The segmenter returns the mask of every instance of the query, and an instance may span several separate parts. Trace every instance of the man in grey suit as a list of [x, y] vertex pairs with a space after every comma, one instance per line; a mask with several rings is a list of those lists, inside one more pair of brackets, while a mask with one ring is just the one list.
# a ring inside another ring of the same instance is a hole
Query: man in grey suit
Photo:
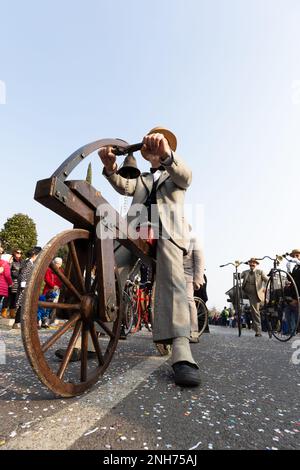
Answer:
[[256, 258], [251, 258], [248, 262], [250, 269], [242, 272], [241, 277], [243, 280], [242, 289], [249, 299], [250, 303], [251, 313], [255, 335], [255, 337], [261, 337], [262, 335], [260, 311], [260, 304], [264, 299], [265, 285], [269, 279], [266, 275], [262, 270], [256, 269], [259, 264]]
[[[131, 229], [141, 226], [149, 221], [157, 227], [156, 266], [156, 278], [154, 310], [153, 341], [159, 343], [172, 344], [172, 365], [175, 377], [175, 384], [183, 386], [195, 386], [200, 384], [199, 369], [192, 355], [189, 342], [190, 332], [190, 321], [189, 310], [183, 266], [183, 256], [187, 253], [189, 245], [189, 228], [183, 214], [185, 193], [191, 183], [192, 175], [190, 170], [179, 156], [175, 153], [177, 142], [175, 135], [170, 131], [161, 127], [155, 127], [143, 139], [142, 155], [151, 165], [150, 172], [143, 173], [136, 179], [126, 179], [117, 174], [117, 168], [116, 158], [111, 147], [100, 148], [99, 155], [104, 166], [103, 174], [118, 193], [134, 197], [127, 215], [127, 221]], [[129, 271], [129, 267], [133, 265], [134, 261], [133, 257], [128, 250], [121, 246], [116, 252], [116, 263], [119, 268], [122, 283], [124, 282]]]

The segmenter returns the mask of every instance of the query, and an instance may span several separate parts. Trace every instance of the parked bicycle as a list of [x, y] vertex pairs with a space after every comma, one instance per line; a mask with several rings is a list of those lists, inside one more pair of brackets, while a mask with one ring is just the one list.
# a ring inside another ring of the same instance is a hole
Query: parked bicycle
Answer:
[[287, 259], [285, 255], [276, 255], [276, 257], [264, 256], [258, 260], [270, 259], [273, 263], [273, 267], [269, 274], [269, 279], [266, 286], [264, 303], [262, 309], [262, 319], [266, 324], [269, 337], [274, 337], [281, 342], [285, 342], [292, 338], [297, 332], [299, 323], [300, 313], [299, 293], [295, 282], [292, 276], [287, 272], [278, 267], [283, 259]]
[[124, 332], [126, 336], [130, 333], [135, 333], [141, 329], [144, 325], [149, 331], [152, 331], [152, 325], [153, 321], [152, 314], [152, 284], [153, 286], [152, 274], [143, 264], [141, 259], [138, 259], [131, 271], [125, 284], [123, 294], [123, 298], [125, 306], [124, 311], [124, 316], [123, 320]]
[[127, 282], [127, 287], [126, 294], [128, 297], [128, 301], [125, 308], [125, 334], [134, 333], [141, 330], [144, 325], [149, 331], [152, 331], [152, 305], [151, 307], [152, 299], [152, 283], [149, 281], [142, 283], [140, 277], [136, 276], [133, 282], [129, 280]]
[[237, 317], [238, 333], [239, 337], [241, 336], [242, 328], [242, 323], [241, 319], [243, 310], [243, 295], [241, 277], [241, 273], [237, 269], [243, 264], [248, 264], [245, 262], [236, 261], [232, 262], [219, 266], [222, 268], [230, 265], [234, 266], [235, 270], [233, 274], [233, 287], [228, 291], [226, 293], [229, 297], [232, 304], [234, 308], [235, 313]]

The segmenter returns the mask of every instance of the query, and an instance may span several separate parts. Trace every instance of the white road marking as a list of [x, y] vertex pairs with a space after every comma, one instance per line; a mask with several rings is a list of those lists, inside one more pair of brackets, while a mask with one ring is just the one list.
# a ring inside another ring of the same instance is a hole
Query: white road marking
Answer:
[[82, 397], [78, 399], [79, 405], [73, 408], [72, 412], [68, 411], [69, 404], [55, 414], [48, 417], [42, 422], [43, 431], [40, 430], [41, 422], [35, 427], [25, 433], [18, 436], [6, 443], [1, 449], [28, 450], [64, 450], [70, 447], [81, 437], [90, 430], [95, 428], [99, 421], [114, 407], [119, 403], [145, 380], [148, 376], [169, 359], [170, 355], [163, 357], [151, 357], [142, 362], [124, 374], [121, 378], [117, 377], [104, 385], [97, 388]]

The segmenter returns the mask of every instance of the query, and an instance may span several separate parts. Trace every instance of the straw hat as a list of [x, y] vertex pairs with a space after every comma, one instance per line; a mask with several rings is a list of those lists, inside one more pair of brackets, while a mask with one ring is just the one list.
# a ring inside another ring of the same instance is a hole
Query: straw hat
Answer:
[[292, 256], [296, 254], [300, 254], [300, 249], [293, 249], [291, 253], [290, 252], [290, 256]]
[[[155, 133], [159, 133], [164, 135], [164, 136], [167, 140], [171, 149], [171, 150], [175, 152], [177, 147], [177, 139], [175, 135], [169, 129], [159, 126], [157, 126], [149, 131], [147, 135], [150, 135]], [[142, 154], [144, 153], [142, 152], [141, 152]]]
[[259, 264], [258, 260], [254, 257], [252, 257], [246, 262], [249, 264], [252, 262], [255, 262], [258, 266]]

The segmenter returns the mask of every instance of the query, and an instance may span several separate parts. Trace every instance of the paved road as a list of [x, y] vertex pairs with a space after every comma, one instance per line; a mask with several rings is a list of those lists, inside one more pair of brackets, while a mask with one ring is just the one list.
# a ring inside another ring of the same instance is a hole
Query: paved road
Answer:
[[192, 389], [182, 389], [174, 385], [168, 360], [157, 355], [148, 332], [142, 332], [119, 344], [113, 360], [106, 374], [90, 392], [72, 399], [56, 399], [36, 378], [26, 360], [19, 332], [1, 331], [0, 336], [5, 343], [7, 354], [6, 365], [0, 365], [0, 449], [132, 449], [166, 450], [213, 449], [300, 449], [300, 366], [292, 363], [292, 354], [296, 352], [291, 341], [285, 344], [264, 337], [255, 339], [252, 333], [247, 331], [238, 339], [236, 330], [220, 327], [211, 327], [211, 333], [203, 336], [200, 343], [192, 346], [194, 355], [201, 367], [203, 386]]

